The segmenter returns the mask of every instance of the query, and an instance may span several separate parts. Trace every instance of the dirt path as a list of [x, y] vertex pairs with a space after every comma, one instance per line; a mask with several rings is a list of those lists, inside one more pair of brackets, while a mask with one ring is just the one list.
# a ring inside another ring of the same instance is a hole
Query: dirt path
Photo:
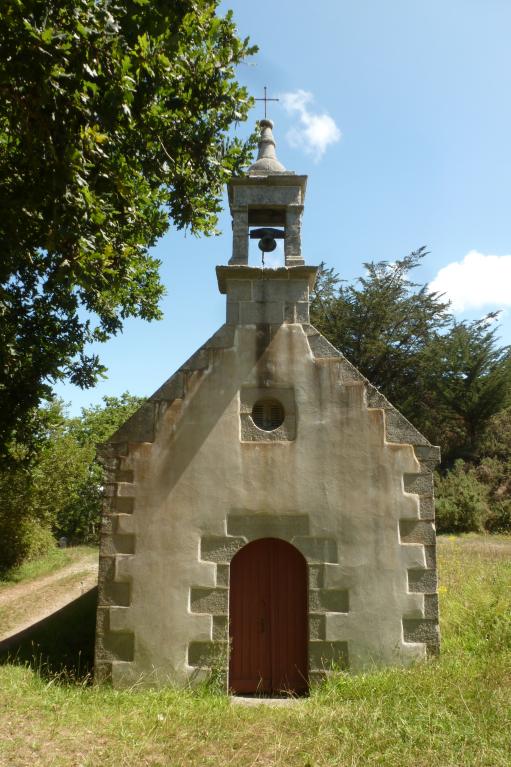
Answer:
[[25, 583], [16, 584], [0, 592], [0, 641], [5, 639], [29, 627], [60, 609], [96, 585], [98, 567], [97, 556], [89, 555], [67, 566], [56, 572]]

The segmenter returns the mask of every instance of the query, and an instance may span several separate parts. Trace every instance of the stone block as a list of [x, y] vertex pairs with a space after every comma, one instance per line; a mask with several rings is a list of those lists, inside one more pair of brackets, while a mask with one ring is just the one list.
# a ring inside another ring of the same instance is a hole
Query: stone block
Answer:
[[345, 613], [349, 612], [349, 592], [346, 590], [322, 589], [309, 589], [309, 610], [316, 613], [321, 612], [326, 612]]
[[96, 660], [94, 664], [94, 680], [95, 684], [106, 684], [111, 683], [112, 679], [112, 663], [108, 661], [100, 661]]
[[115, 476], [115, 481], [125, 483], [133, 483], [134, 479], [134, 474], [133, 470], [129, 469], [117, 469]]
[[420, 520], [413, 520], [401, 519], [399, 522], [399, 530], [401, 543], [406, 544], [413, 544], [434, 545], [436, 540], [435, 535], [435, 528], [431, 522]]
[[296, 307], [294, 303], [290, 303], [286, 302], [284, 305], [284, 322], [287, 323], [293, 324], [297, 322], [296, 315]]
[[150, 401], [158, 402], [163, 401], [171, 402], [177, 399], [183, 399], [185, 394], [185, 377], [182, 371], [178, 371], [170, 378], [150, 397]]
[[439, 447], [428, 445], [416, 445], [414, 448], [415, 455], [424, 468], [423, 471], [433, 471], [441, 460], [440, 449]]
[[235, 328], [231, 325], [224, 324], [206, 343], [205, 346], [209, 349], [215, 349], [230, 348], [234, 345], [235, 333]]
[[433, 620], [423, 619], [403, 619], [403, 638], [405, 642], [412, 643], [438, 643], [439, 639], [439, 628], [437, 622]]
[[271, 431], [260, 429], [254, 424], [250, 414], [246, 413], [240, 413], [241, 437], [241, 442], [276, 442], [291, 441], [295, 439], [296, 435], [296, 419], [293, 413], [286, 413], [284, 421], [278, 428]]
[[318, 333], [317, 335], [308, 335], [308, 341], [311, 352], [315, 358], [321, 358], [342, 357], [341, 353], [325, 338]]
[[103, 636], [103, 646], [106, 656], [116, 660], [132, 662], [134, 659], [134, 634], [127, 632], [109, 632]]
[[429, 520], [434, 521], [435, 517], [435, 507], [434, 500], [433, 496], [421, 496], [419, 500], [419, 515], [420, 519], [425, 520]]
[[122, 535], [127, 535], [134, 534], [134, 520], [133, 515], [127, 514], [116, 514], [113, 518], [113, 528], [116, 533]]
[[426, 566], [427, 569], [436, 569], [436, 545], [428, 545], [424, 547]]
[[408, 570], [408, 590], [412, 593], [435, 593], [437, 590], [437, 575], [435, 570], [423, 569], [425, 570]]
[[190, 371], [195, 371], [207, 369], [209, 365], [209, 352], [207, 348], [201, 348], [184, 363], [182, 369]]
[[296, 322], [298, 323], [309, 322], [309, 306], [308, 302], [297, 302], [295, 306], [295, 310]]
[[267, 537], [279, 538], [290, 540], [296, 534], [307, 534], [309, 527], [308, 517], [304, 515], [283, 514], [279, 515], [262, 514], [229, 514], [227, 518], [227, 531], [229, 535], [242, 536], [249, 541]]
[[308, 302], [308, 281], [304, 279], [302, 280], [282, 280], [266, 279], [262, 279], [252, 281], [253, 299], [256, 301], [270, 301], [295, 303], [296, 301]]
[[424, 617], [431, 620], [438, 621], [439, 609], [438, 598], [438, 594], [424, 594]]
[[326, 636], [326, 619], [325, 614], [319, 614], [309, 613], [309, 640], [325, 640]]
[[239, 323], [240, 316], [239, 307], [239, 302], [227, 301], [226, 306], [226, 323], [230, 325], [234, 325]]
[[242, 302], [240, 305], [240, 324], [249, 325], [254, 325], [263, 323], [281, 325], [284, 320], [284, 304], [281, 302]]
[[424, 474], [403, 474], [403, 483], [404, 491], [410, 493], [433, 496], [433, 476], [429, 473]]
[[110, 440], [117, 442], [119, 441], [128, 442], [153, 442], [155, 426], [154, 421], [154, 406], [152, 402], [148, 401], [143, 404], [117, 431]]
[[130, 606], [131, 600], [131, 590], [129, 582], [101, 581], [99, 581], [98, 596], [98, 604], [104, 606], [117, 606], [126, 607]]
[[229, 587], [229, 582], [230, 566], [226, 564], [217, 564], [216, 569], [216, 585], [220, 587]]
[[226, 615], [228, 611], [228, 589], [224, 588], [215, 588], [193, 587], [190, 590], [190, 608], [192, 613], [207, 613], [219, 615]]
[[214, 615], [212, 618], [212, 636], [214, 641], [228, 641], [228, 617], [223, 615]]
[[402, 415], [393, 408], [385, 410], [386, 441], [394, 443], [416, 445], [424, 444], [428, 445], [426, 438], [422, 436], [418, 430]]
[[324, 566], [319, 564], [308, 564], [308, 578], [309, 588], [322, 588], [324, 585]]
[[333, 667], [343, 669], [348, 668], [348, 649], [347, 642], [341, 641], [330, 642], [313, 640], [309, 642], [309, 665], [311, 670], [327, 670]]
[[324, 562], [337, 563], [338, 559], [337, 554], [337, 544], [335, 540], [327, 538], [322, 538], [303, 536], [295, 536], [291, 541], [302, 553], [308, 562], [312, 563], [315, 562], [320, 563]]
[[121, 497], [117, 496], [112, 499], [112, 510], [119, 514], [133, 514], [134, 508], [134, 503], [135, 499], [132, 497]]
[[190, 666], [211, 668], [214, 667], [227, 665], [228, 643], [219, 641], [196, 641], [190, 643], [188, 647], [188, 663]]
[[231, 559], [237, 552], [241, 548], [247, 543], [247, 539], [243, 537], [206, 536], [201, 539], [200, 550], [200, 556], [201, 560], [219, 563], [230, 563]]
[[248, 301], [252, 300], [252, 284], [251, 280], [243, 280], [238, 279], [234, 280], [226, 280], [226, 290], [229, 301]]
[[392, 406], [390, 404], [383, 394], [375, 387], [370, 384], [366, 384], [366, 397], [367, 407], [371, 408], [382, 409], [391, 409]]

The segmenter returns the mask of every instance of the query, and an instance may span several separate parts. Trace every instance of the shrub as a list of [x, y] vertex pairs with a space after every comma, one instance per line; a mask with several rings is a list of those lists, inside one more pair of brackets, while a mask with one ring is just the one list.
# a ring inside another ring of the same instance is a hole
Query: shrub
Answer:
[[436, 476], [436, 510], [437, 528], [439, 532], [460, 532], [481, 531], [485, 529], [486, 522], [490, 515], [490, 510], [488, 502], [488, 489], [478, 480], [475, 470], [466, 467], [462, 460], [458, 460], [451, 471], [444, 476]]

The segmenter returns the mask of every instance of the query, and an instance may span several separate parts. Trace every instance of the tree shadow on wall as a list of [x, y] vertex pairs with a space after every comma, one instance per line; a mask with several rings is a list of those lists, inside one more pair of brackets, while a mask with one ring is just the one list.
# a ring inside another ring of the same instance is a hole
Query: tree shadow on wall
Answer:
[[35, 670], [45, 678], [55, 678], [56, 675], [69, 680], [83, 681], [92, 680], [97, 597], [97, 586], [44, 619], [0, 643], [0, 664], [7, 663], [26, 666]]

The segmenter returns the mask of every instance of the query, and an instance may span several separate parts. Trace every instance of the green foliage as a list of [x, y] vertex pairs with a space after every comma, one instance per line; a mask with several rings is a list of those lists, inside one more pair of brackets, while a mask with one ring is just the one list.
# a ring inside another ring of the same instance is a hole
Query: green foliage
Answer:
[[67, 419], [61, 402], [56, 401], [39, 410], [39, 422], [40, 426], [38, 451], [30, 463], [7, 467], [0, 470], [0, 572], [4, 572], [26, 560], [43, 553], [55, 544], [55, 538], [64, 535], [73, 543], [96, 542], [98, 538], [103, 477], [102, 469], [95, 461], [96, 446], [107, 439], [144, 401], [125, 392], [121, 397], [104, 397], [104, 405], [83, 409], [81, 418]]
[[453, 469], [444, 476], [437, 476], [435, 489], [436, 497], [436, 515], [437, 531], [442, 532], [446, 531], [457, 532], [482, 531], [490, 512], [488, 501], [488, 490], [477, 478], [476, 471], [472, 468], [467, 468], [462, 460], [456, 460]]
[[238, 38], [230, 12], [223, 18], [216, 14], [218, 0], [76, 0], [4, 0], [0, 12], [0, 210], [0, 242], [2, 250], [0, 273], [0, 389], [3, 405], [0, 417], [0, 455], [6, 455], [12, 438], [31, 446], [33, 409], [50, 394], [52, 381], [66, 376], [82, 387], [92, 386], [104, 370], [97, 356], [86, 352], [88, 342], [105, 340], [120, 330], [124, 319], [134, 315], [150, 320], [160, 317], [158, 305], [163, 289], [158, 276], [159, 263], [147, 251], [172, 223], [195, 234], [214, 234], [223, 184], [247, 162], [253, 144], [227, 138], [232, 123], [245, 119], [252, 101], [235, 80], [235, 67], [256, 49]]
[[343, 284], [332, 269], [321, 267], [311, 303], [311, 321], [401, 411], [432, 443], [441, 445], [444, 464], [451, 465], [456, 458], [475, 459], [478, 454], [480, 440], [491, 417], [509, 404], [511, 393], [511, 360], [509, 347], [498, 348], [494, 314], [472, 323], [456, 322], [443, 298], [409, 279], [409, 274], [427, 253], [422, 247], [396, 263], [365, 263], [366, 273], [353, 284]]

